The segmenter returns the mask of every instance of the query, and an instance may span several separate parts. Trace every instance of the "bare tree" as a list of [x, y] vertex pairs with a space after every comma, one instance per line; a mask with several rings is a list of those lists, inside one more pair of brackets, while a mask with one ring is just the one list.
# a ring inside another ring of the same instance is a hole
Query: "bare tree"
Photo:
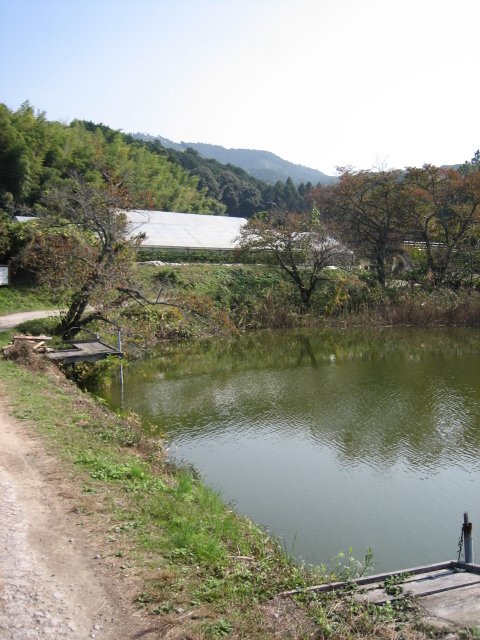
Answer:
[[314, 209], [304, 214], [288, 210], [280, 210], [250, 219], [240, 232], [240, 246], [251, 251], [268, 252], [274, 256], [279, 267], [288, 274], [298, 288], [303, 306], [308, 306], [316, 286], [324, 277], [323, 273], [326, 267], [346, 264], [352, 253], [329, 234], [320, 221], [318, 210]]

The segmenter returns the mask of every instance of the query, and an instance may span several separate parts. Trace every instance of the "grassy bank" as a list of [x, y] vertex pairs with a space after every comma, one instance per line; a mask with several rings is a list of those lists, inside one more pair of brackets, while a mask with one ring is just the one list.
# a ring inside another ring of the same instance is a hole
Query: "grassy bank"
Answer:
[[[147, 440], [141, 433], [135, 416], [119, 417], [106, 410], [65, 380], [60, 373], [26, 351], [18, 355], [27, 366], [20, 366], [15, 362], [0, 360], [0, 377], [15, 417], [26, 422], [42, 439], [48, 451], [58, 457], [60, 474], [69, 480], [75, 496], [73, 508], [78, 515], [78, 525], [113, 570], [129, 574], [132, 599], [152, 613], [152, 625], [171, 630], [170, 637], [192, 638], [219, 637], [231, 633], [232, 637], [273, 638], [278, 622], [267, 603], [276, 594], [288, 589], [310, 584], [319, 578], [294, 565], [273, 545], [265, 532], [223, 505], [218, 495], [205, 487], [192, 470], [174, 468], [168, 463], [160, 446]], [[311, 622], [299, 613], [292, 624], [287, 625], [284, 637], [310, 637]], [[283, 602], [273, 608], [288, 611]]]
[[[14, 415], [41, 438], [46, 449], [57, 458], [60, 478], [69, 485], [79, 529], [97, 551], [110, 570], [125, 574], [133, 600], [152, 615], [152, 627], [172, 638], [202, 639], [228, 636], [232, 638], [420, 638], [433, 637], [436, 633], [420, 624], [415, 603], [406, 599], [393, 606], [358, 605], [351, 592], [321, 597], [305, 592], [306, 587], [335, 577], [323, 567], [314, 572], [296, 564], [288, 551], [283, 549], [260, 528], [224, 505], [217, 494], [206, 487], [191, 469], [171, 467], [158, 441], [152, 442], [142, 434], [136, 417], [114, 415], [66, 380], [59, 371], [27, 350], [21, 350], [16, 361], [0, 360], [0, 381]], [[336, 577], [349, 577], [356, 569], [355, 562], [347, 566], [338, 565], [334, 571]], [[280, 597], [281, 593], [292, 589], [299, 590], [294, 598]]]
[[[208, 299], [217, 310], [224, 313], [233, 326], [240, 330], [251, 329], [335, 326], [470, 326], [480, 324], [480, 293], [476, 288], [452, 290], [414, 286], [406, 281], [392, 280], [384, 290], [379, 286], [374, 275], [367, 272], [346, 272], [339, 270], [326, 271], [313, 296], [308, 309], [301, 309], [297, 290], [289, 277], [278, 269], [263, 265], [223, 265], [195, 264], [158, 266], [145, 264], [138, 267], [138, 277], [143, 287], [154, 295], [161, 287], [163, 292], [178, 295], [187, 300], [191, 298]], [[196, 332], [183, 317], [182, 331], [187, 336]], [[168, 321], [168, 317], [163, 313], [163, 318]]]
[[0, 315], [25, 311], [42, 310], [48, 310], [56, 308], [52, 300], [47, 291], [40, 289], [34, 285], [19, 285], [12, 287], [0, 287]]
[[[127, 294], [106, 311], [108, 318], [121, 327], [126, 348], [142, 353], [145, 346], [152, 347], [165, 340], [189, 340], [204, 336], [247, 330], [304, 327], [339, 326], [471, 326], [480, 324], [480, 293], [477, 288], [443, 289], [415, 286], [405, 281], [392, 280], [384, 290], [378, 284], [374, 275], [367, 272], [346, 272], [339, 270], [327, 270], [313, 295], [308, 309], [300, 307], [297, 288], [285, 273], [269, 265], [242, 265], [199, 263], [164, 265], [138, 263], [135, 268], [136, 287], [152, 300], [159, 299], [174, 302], [175, 306], [154, 306], [135, 302]], [[0, 314], [23, 310], [55, 308], [47, 294], [32, 286], [0, 288]], [[103, 322], [89, 325], [82, 337], [88, 337], [98, 331], [106, 340], [116, 341], [116, 329]]]

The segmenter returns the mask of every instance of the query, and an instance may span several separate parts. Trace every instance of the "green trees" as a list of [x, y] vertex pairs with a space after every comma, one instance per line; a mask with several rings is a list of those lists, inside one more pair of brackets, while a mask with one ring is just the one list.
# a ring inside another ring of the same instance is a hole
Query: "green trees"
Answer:
[[74, 121], [69, 125], [47, 121], [44, 113], [35, 113], [33, 107], [27, 102], [18, 110], [14, 112], [0, 104], [0, 208], [9, 212], [21, 212], [23, 207], [31, 207], [40, 202], [42, 195], [68, 181], [68, 175], [73, 169], [80, 176], [98, 186], [102, 184], [101, 165], [125, 175], [131, 194], [150, 192], [151, 205], [158, 210], [176, 210], [185, 212], [210, 213], [222, 211], [222, 206], [207, 194], [207, 188], [199, 188], [199, 179], [192, 176], [177, 163], [170, 161], [168, 155], [150, 152], [145, 144], [102, 125]]
[[[287, 179], [285, 183], [279, 181], [273, 186], [259, 179], [253, 177], [244, 170], [229, 164], [225, 166], [216, 160], [202, 158], [197, 150], [188, 147], [184, 152], [169, 150], [170, 154], [186, 169], [194, 175], [199, 177], [201, 187], [206, 187], [208, 195], [223, 204], [227, 215], [249, 218], [260, 212], [270, 208], [270, 204], [273, 198], [278, 206], [293, 210], [304, 211], [309, 207], [304, 199], [304, 195], [312, 185], [302, 185], [302, 194], [295, 186], [291, 178]], [[152, 147], [155, 143], [149, 143]]]
[[20, 254], [21, 251], [28, 245], [32, 238], [34, 231], [31, 224], [25, 224], [18, 222], [9, 215], [0, 211], [0, 264], [6, 264]]

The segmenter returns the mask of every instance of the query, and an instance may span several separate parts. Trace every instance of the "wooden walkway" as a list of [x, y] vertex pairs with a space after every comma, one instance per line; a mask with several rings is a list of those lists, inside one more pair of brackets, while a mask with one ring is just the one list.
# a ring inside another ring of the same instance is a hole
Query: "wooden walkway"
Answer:
[[[381, 604], [410, 595], [417, 597], [424, 613], [424, 618], [432, 624], [441, 625], [457, 624], [463, 627], [472, 626], [480, 626], [480, 564], [447, 561], [441, 563], [371, 576], [354, 580], [358, 587], [356, 598], [360, 601]], [[326, 592], [348, 587], [351, 583], [340, 582], [310, 587], [306, 591]], [[283, 593], [282, 595], [288, 595], [297, 591]]]
[[73, 340], [68, 342], [68, 346], [48, 353], [48, 357], [53, 360], [67, 364], [72, 364], [80, 362], [92, 362], [107, 358], [109, 356], [114, 356], [123, 357], [124, 353], [97, 338], [90, 340]]
[[[385, 586], [386, 577], [381, 577], [374, 582], [366, 585], [357, 598], [361, 600], [381, 604], [407, 595], [411, 595], [420, 599], [420, 603], [426, 615], [447, 623], [452, 622], [465, 626], [480, 626], [480, 565], [460, 563], [452, 561], [434, 565], [414, 568], [401, 573], [397, 584], [392, 585], [396, 580], [389, 579], [390, 587]], [[402, 580], [402, 574], [408, 576]], [[397, 585], [399, 593], [395, 593]]]

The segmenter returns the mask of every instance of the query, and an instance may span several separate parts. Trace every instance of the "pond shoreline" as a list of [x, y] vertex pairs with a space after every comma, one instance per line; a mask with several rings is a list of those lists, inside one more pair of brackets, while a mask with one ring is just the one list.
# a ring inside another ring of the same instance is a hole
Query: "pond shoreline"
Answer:
[[[57, 459], [59, 478], [76, 492], [72, 503], [80, 524], [79, 533], [90, 531], [112, 575], [127, 576], [131, 582], [130, 597], [149, 617], [153, 628], [170, 630], [172, 638], [201, 638], [228, 634], [233, 638], [314, 638], [329, 623], [326, 617], [330, 606], [325, 602], [279, 601], [275, 595], [293, 588], [302, 588], [326, 579], [325, 575], [312, 574], [297, 566], [251, 522], [236, 516], [216, 498], [213, 492], [204, 490], [189, 474], [165, 464], [162, 452], [140, 437], [134, 417], [120, 419], [64, 380], [55, 369], [45, 370], [37, 358], [24, 366], [0, 360], [0, 376], [14, 414], [28, 430], [37, 433], [49, 453]], [[177, 517], [170, 511], [169, 521], [194, 514], [195, 527], [206, 527], [209, 543], [213, 532], [218, 531], [222, 548], [205, 547], [206, 541], [176, 529], [171, 535], [177, 535], [174, 548], [159, 533], [165, 525], [150, 520], [154, 510], [160, 517], [160, 495], [167, 498], [168, 509], [182, 508]], [[411, 638], [425, 638], [413, 611], [404, 609], [399, 615], [410, 628]], [[354, 631], [356, 638], [370, 637], [370, 627], [365, 627], [365, 634]], [[204, 520], [206, 510], [214, 519]], [[346, 625], [347, 621], [341, 620], [333, 624]], [[366, 613], [358, 612], [367, 621]]]

